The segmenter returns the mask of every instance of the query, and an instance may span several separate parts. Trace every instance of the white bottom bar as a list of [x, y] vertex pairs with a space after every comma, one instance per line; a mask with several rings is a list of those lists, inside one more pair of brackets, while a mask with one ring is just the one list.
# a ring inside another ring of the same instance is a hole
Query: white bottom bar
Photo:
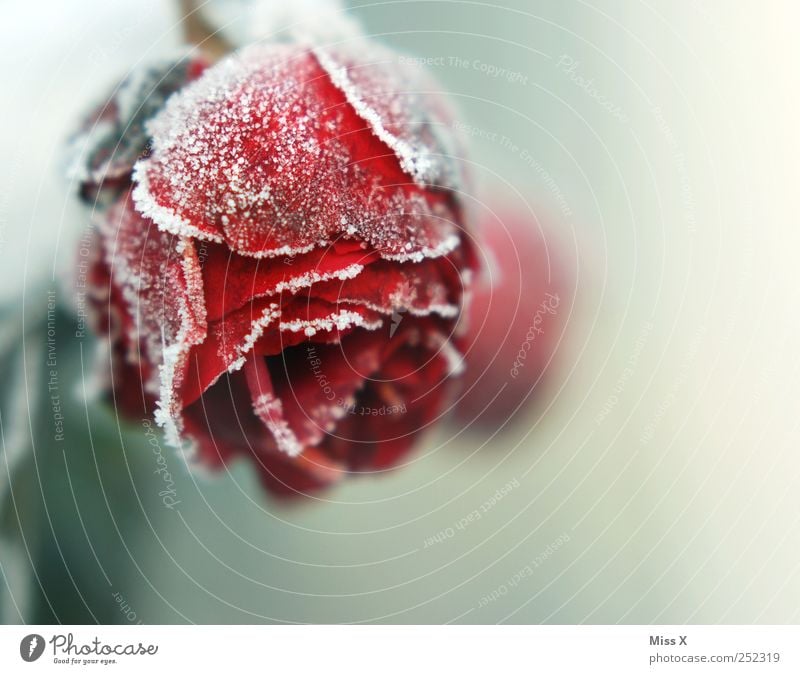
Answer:
[[364, 673], [455, 672], [609, 672], [620, 673], [702, 671], [725, 672], [800, 672], [800, 627], [792, 626], [407, 626], [17, 626], [0, 628], [0, 671], [46, 671], [76, 667], [112, 668], [115, 672], [191, 672], [195, 667], [204, 672], [234, 672], [241, 668], [286, 672]]

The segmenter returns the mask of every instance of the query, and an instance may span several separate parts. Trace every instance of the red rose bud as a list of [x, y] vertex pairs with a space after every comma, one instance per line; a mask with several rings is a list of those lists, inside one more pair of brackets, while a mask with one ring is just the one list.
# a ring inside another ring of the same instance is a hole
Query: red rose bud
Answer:
[[102, 205], [119, 196], [119, 192], [130, 186], [132, 170], [135, 162], [149, 151], [149, 137], [145, 129], [145, 123], [161, 110], [170, 95], [201, 74], [208, 65], [202, 57], [187, 57], [150, 64], [132, 73], [119, 84], [111, 97], [83, 122], [81, 131], [73, 142], [72, 152], [76, 155], [72, 172], [81, 185], [81, 196], [84, 200]]
[[531, 214], [511, 213], [498, 216], [490, 215], [485, 218], [480, 229], [480, 247], [488, 262], [472, 287], [471, 318], [463, 345], [467, 365], [465, 376], [461, 378], [462, 394], [456, 406], [456, 415], [460, 423], [471, 423], [493, 430], [499, 428], [536, 398], [535, 391], [541, 384], [550, 365], [562, 334], [565, 315], [569, 305], [561, 269], [550, 245], [545, 239], [539, 224]]
[[171, 445], [195, 448], [198, 461], [216, 467], [242, 455], [255, 460], [267, 489], [276, 494], [310, 493], [352, 472], [381, 471], [398, 463], [418, 435], [445, 412], [449, 377], [462, 369], [457, 325], [475, 259], [464, 223], [458, 148], [447, 107], [421, 73], [401, 65], [395, 55], [360, 41], [328, 49], [273, 44], [254, 46], [227, 57], [195, 79], [185, 69], [184, 86], [165, 101], [158, 89], [137, 108], [158, 112], [143, 125], [146, 140], [114, 136], [121, 147], [149, 148], [132, 168], [130, 152], [90, 152], [83, 194], [113, 189], [112, 205], [102, 211], [97, 229], [100, 254], [93, 270], [97, 329], [108, 337], [112, 366], [109, 388], [119, 409], [130, 415], [154, 414]]

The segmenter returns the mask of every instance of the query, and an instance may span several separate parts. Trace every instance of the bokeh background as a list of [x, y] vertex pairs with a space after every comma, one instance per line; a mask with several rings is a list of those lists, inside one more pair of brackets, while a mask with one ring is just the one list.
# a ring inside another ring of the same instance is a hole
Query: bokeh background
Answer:
[[[63, 279], [88, 220], [65, 176], [63, 145], [76, 120], [134, 65], [170, 51], [182, 42], [178, 5], [156, 1], [19, 3], [6, 0], [0, 4], [2, 102], [0, 113], [0, 293], [6, 306], [2, 322], [0, 610], [3, 622], [260, 622], [783, 623], [800, 618], [800, 442], [797, 177], [800, 49], [796, 34], [800, 9], [794, 2], [533, 2], [391, 1], [348, 5], [370, 34], [409, 55], [430, 59], [429, 69], [455, 97], [470, 141], [477, 197], [536, 215], [569, 281], [557, 354], [531, 408], [495, 435], [441, 425], [401, 470], [349, 482], [315, 502], [286, 506], [267, 500], [246, 464], [212, 477], [187, 470], [181, 457], [164, 449], [182, 507], [164, 508], [155, 454], [141, 425], [119, 422], [113, 410], [89, 400], [91, 354], [67, 338], [73, 327], [64, 315], [54, 322], [65, 440], [54, 442], [46, 329], [48, 290], [68, 307], [71, 286]], [[213, 2], [211, 8], [230, 32], [250, 30], [238, 3]]]

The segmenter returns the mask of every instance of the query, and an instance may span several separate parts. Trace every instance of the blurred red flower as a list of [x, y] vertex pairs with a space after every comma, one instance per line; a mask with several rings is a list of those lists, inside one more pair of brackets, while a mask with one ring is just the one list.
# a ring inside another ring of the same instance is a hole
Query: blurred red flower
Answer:
[[456, 407], [456, 416], [461, 423], [473, 423], [478, 427], [496, 430], [535, 400], [534, 389], [540, 385], [553, 358], [564, 327], [564, 314], [568, 307], [563, 267], [535, 217], [529, 213], [501, 211], [499, 215], [487, 214], [479, 229], [480, 248], [488, 261], [481, 275], [473, 285], [470, 306], [471, 319], [464, 343], [467, 367], [461, 381], [462, 395]]

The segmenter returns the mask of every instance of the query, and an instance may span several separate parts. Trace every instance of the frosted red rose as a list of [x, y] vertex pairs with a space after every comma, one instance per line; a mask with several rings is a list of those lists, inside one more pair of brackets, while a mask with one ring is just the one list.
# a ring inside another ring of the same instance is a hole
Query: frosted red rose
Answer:
[[458, 323], [474, 259], [459, 198], [460, 176], [447, 108], [426, 79], [400, 65], [395, 55], [357, 41], [352, 48], [312, 49], [291, 45], [252, 46], [207, 68], [200, 61], [182, 61], [127, 79], [108, 105], [90, 121], [81, 194], [96, 201], [98, 255], [92, 271], [96, 324], [111, 350], [109, 388], [119, 409], [130, 415], [153, 414], [172, 445], [193, 447], [201, 463], [218, 467], [238, 456], [250, 456], [259, 467], [266, 487], [278, 494], [315, 491], [353, 471], [377, 471], [396, 464], [419, 434], [445, 411], [449, 378], [461, 363]]

